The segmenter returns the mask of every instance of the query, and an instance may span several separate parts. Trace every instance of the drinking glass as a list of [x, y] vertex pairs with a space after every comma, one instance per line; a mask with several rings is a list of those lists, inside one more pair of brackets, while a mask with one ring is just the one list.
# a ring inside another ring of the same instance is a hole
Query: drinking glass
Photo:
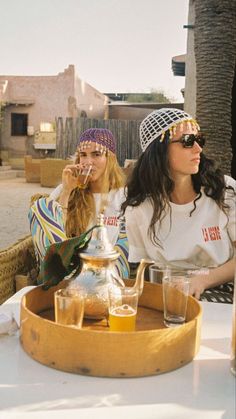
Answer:
[[137, 314], [138, 299], [139, 295], [138, 290], [130, 287], [119, 288], [117, 287], [110, 287], [108, 292], [109, 298], [109, 321], [110, 331], [121, 332], [126, 332], [135, 331], [135, 327]]
[[77, 178], [78, 182], [77, 184], [78, 188], [83, 189], [85, 189], [88, 185], [91, 175], [92, 165], [90, 165], [82, 167], [77, 170]]
[[54, 294], [55, 322], [64, 325], [72, 326], [77, 328], [81, 328], [84, 314], [84, 303], [85, 297], [84, 293], [77, 291], [79, 290], [64, 288], [66, 289], [61, 289], [57, 290]]
[[149, 278], [151, 283], [157, 283], [162, 284], [162, 281], [163, 277], [168, 276], [168, 273], [169, 267], [165, 265], [158, 264], [154, 264], [149, 266]]
[[178, 271], [169, 269], [169, 275], [162, 278], [163, 290], [164, 319], [164, 324], [168, 327], [177, 327], [185, 323], [187, 306], [188, 297], [189, 293], [189, 289], [190, 283], [188, 275], [182, 271]]

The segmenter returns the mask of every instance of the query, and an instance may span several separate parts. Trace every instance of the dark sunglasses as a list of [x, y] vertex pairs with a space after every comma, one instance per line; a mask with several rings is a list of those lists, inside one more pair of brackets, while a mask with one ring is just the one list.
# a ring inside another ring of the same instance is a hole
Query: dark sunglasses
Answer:
[[204, 147], [205, 143], [205, 138], [200, 134], [194, 135], [196, 134], [183, 134], [179, 140], [175, 140], [170, 142], [173, 143], [181, 143], [184, 149], [185, 148], [191, 148], [193, 147], [195, 142], [202, 148]]

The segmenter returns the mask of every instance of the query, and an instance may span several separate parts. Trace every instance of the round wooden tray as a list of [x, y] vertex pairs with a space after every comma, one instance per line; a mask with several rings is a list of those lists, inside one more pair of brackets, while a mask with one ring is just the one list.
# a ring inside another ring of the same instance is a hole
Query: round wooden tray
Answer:
[[163, 310], [162, 285], [145, 282], [143, 293], [139, 302], [137, 321], [137, 327], [135, 332], [110, 332], [106, 320], [98, 321], [84, 320], [82, 329], [77, 329], [54, 323], [54, 290], [67, 286], [65, 281], [45, 292], [40, 285], [30, 291], [22, 298], [21, 309], [21, 342], [24, 349], [32, 358], [50, 367], [69, 372], [93, 376], [114, 377], [134, 377], [160, 374], [180, 367], [191, 361], [199, 350], [202, 310], [199, 302], [192, 297], [188, 297], [187, 322], [179, 328], [166, 328], [163, 324]]

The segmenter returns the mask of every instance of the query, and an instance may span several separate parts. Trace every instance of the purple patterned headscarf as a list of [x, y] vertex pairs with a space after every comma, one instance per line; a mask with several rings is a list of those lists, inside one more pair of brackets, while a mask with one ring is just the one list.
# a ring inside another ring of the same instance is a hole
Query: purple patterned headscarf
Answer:
[[107, 129], [103, 128], [92, 128], [85, 130], [81, 135], [79, 139], [78, 146], [80, 150], [83, 150], [87, 148], [91, 143], [92, 142], [96, 143], [98, 145], [98, 149], [103, 151], [109, 150], [114, 153], [115, 153], [116, 149], [115, 139], [111, 131]]

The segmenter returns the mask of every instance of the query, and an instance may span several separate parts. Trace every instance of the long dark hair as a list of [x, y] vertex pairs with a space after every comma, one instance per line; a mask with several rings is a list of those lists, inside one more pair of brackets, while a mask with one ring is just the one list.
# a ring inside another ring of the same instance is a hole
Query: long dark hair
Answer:
[[[123, 214], [128, 206], [134, 207], [138, 206], [148, 198], [153, 206], [153, 213], [149, 228], [149, 233], [152, 241], [156, 244], [160, 245], [155, 227], [156, 222], [162, 220], [170, 208], [170, 216], [171, 218], [170, 196], [174, 189], [174, 182], [171, 178], [168, 156], [169, 134], [167, 130], [163, 142], [160, 142], [160, 136], [152, 142], [138, 160], [127, 182], [126, 199], [121, 207]], [[197, 205], [197, 201], [201, 196], [201, 188], [203, 187], [205, 194], [214, 200], [222, 211], [226, 212], [228, 205], [224, 202], [225, 189], [234, 189], [230, 186], [226, 187], [224, 176], [220, 169], [215, 167], [214, 161], [208, 158], [202, 153], [201, 153], [198, 173], [192, 175], [192, 183], [197, 196], [193, 203], [193, 208], [189, 215], [191, 216]]]

